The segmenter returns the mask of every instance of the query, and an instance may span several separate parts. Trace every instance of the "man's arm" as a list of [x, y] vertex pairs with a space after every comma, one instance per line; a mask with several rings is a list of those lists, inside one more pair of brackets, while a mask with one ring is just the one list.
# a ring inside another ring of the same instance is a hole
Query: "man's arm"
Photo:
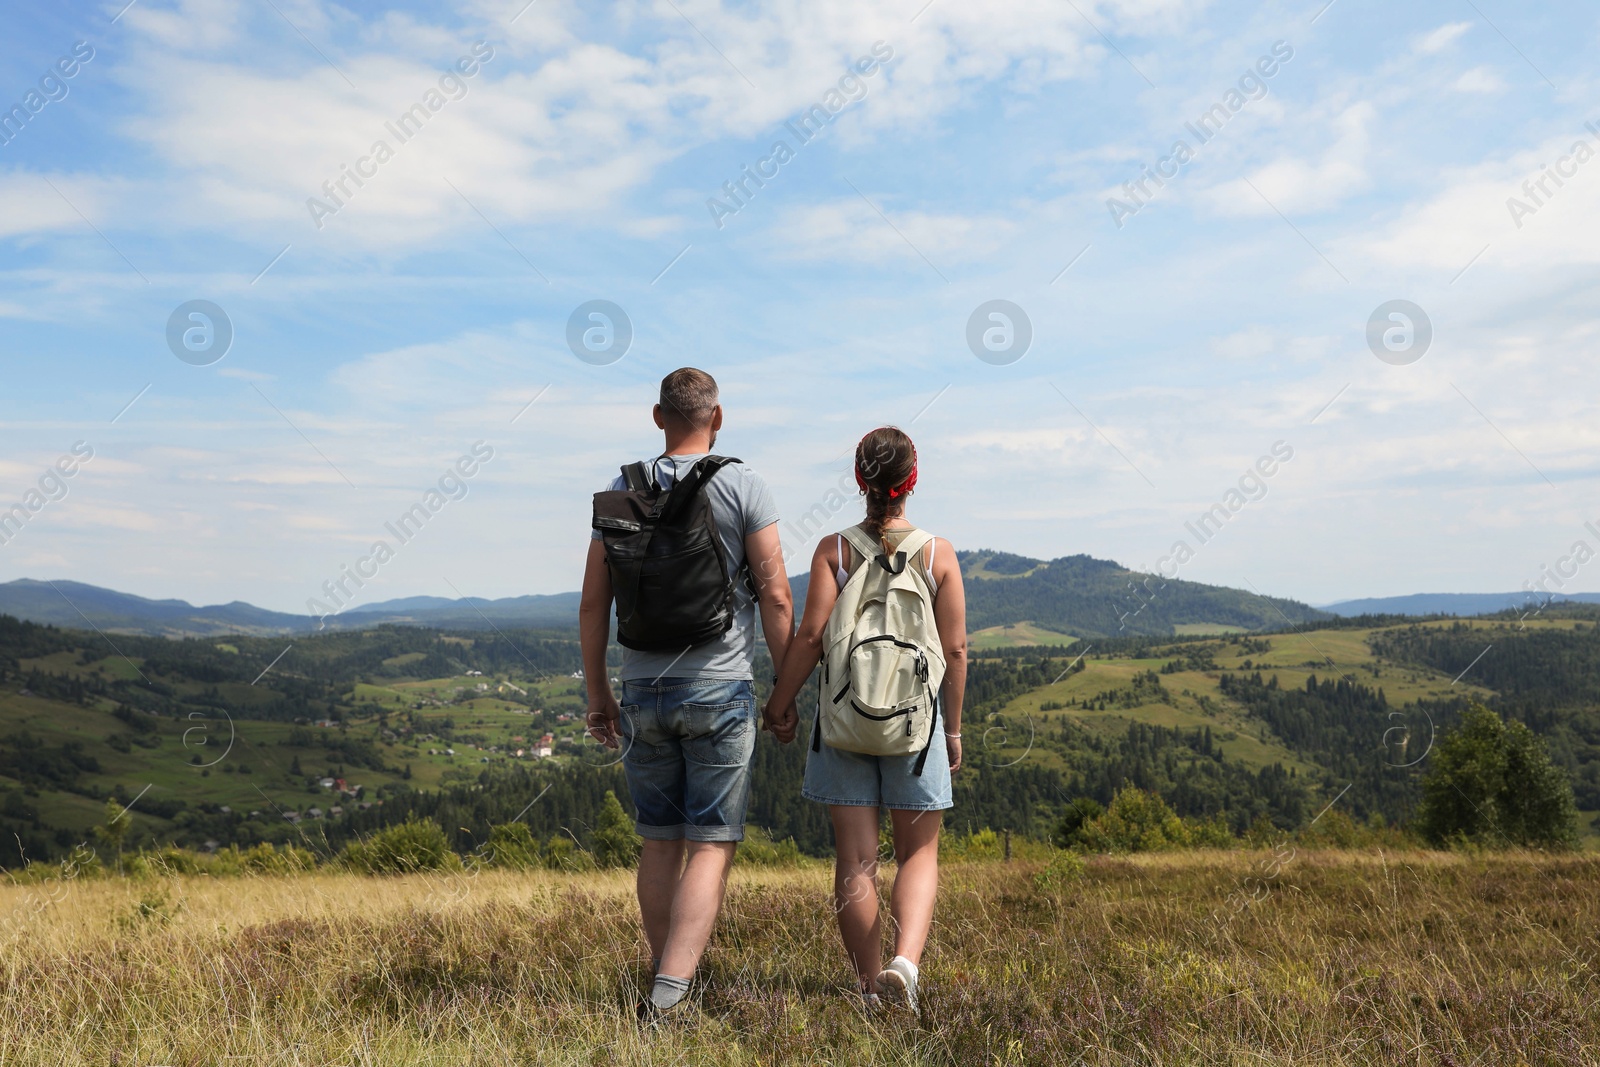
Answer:
[[825, 628], [838, 594], [838, 588], [834, 578], [836, 559], [831, 553], [828, 540], [824, 539], [814, 553], [806, 608], [799, 630], [791, 642], [785, 658], [778, 666], [778, 675], [764, 715], [768, 727], [777, 739], [786, 744], [794, 739], [798, 726], [797, 697], [822, 655], [822, 640]]
[[790, 641], [793, 627], [793, 607], [792, 592], [785, 566], [777, 523], [773, 522], [745, 537], [746, 556], [759, 599], [758, 604], [765, 638], [775, 669], [782, 664]]
[[587, 557], [579, 610], [581, 651], [588, 702], [586, 724], [589, 734], [609, 748], [617, 748], [620, 709], [611, 688], [606, 661], [613, 593], [603, 541], [591, 539]]

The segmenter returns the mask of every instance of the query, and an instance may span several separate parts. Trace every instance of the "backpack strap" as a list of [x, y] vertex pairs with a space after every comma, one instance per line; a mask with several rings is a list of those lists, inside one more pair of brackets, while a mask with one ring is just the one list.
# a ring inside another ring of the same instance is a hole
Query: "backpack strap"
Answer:
[[669, 520], [692, 500], [706, 482], [725, 466], [743, 462], [736, 458], [710, 455], [698, 460], [689, 471], [676, 481], [662, 509], [661, 517], [664, 522]]
[[920, 552], [934, 541], [934, 535], [923, 529], [917, 528], [907, 534], [898, 547], [896, 552], [903, 552], [908, 559], [914, 559]]
[[930, 717], [929, 736], [928, 740], [914, 765], [913, 776], [918, 777], [922, 776], [928, 756], [938, 732], [938, 725], [941, 709], [941, 702], [936, 693], [932, 700], [932, 713]]
[[934, 535], [920, 528], [914, 528], [902, 539], [893, 557], [885, 554], [883, 545], [869, 537], [860, 525], [847, 528], [842, 534], [861, 557], [863, 562], [879, 561], [880, 565], [892, 573], [898, 574], [905, 568], [906, 562], [915, 558], [920, 552], [934, 541]]
[[883, 546], [868, 536], [859, 524], [841, 531], [844, 537], [864, 562], [870, 561], [883, 553]]
[[[622, 466], [621, 471], [627, 489], [636, 492], [655, 490], [659, 493], [660, 485], [654, 468], [661, 456], [647, 464], [641, 461]], [[657, 496], [650, 518], [644, 525], [641, 555], [647, 555], [656, 530], [656, 525], [661, 519], [666, 506], [670, 501], [670, 495], [665, 502]], [[636, 603], [639, 585], [642, 579], [642, 569], [634, 571], [628, 602]]]

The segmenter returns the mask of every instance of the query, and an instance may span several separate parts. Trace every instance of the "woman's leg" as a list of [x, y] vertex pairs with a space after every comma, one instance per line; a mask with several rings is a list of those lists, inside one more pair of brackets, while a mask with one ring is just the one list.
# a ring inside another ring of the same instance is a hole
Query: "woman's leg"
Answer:
[[891, 913], [895, 926], [895, 954], [919, 965], [931, 924], [938, 881], [938, 838], [942, 817], [942, 811], [891, 810], [897, 870], [891, 896]]
[[836, 843], [835, 907], [842, 939], [863, 991], [871, 991], [871, 981], [882, 965], [880, 920], [876, 878], [877, 874], [879, 812], [877, 807], [830, 805]]

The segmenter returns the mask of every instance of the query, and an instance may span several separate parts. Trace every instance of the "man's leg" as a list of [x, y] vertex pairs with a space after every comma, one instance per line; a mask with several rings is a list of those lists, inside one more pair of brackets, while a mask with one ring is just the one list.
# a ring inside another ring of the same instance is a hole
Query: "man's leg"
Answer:
[[636, 884], [644, 930], [653, 960], [661, 961], [667, 942], [673, 906], [683, 868], [684, 856], [684, 842], [681, 838], [674, 840], [644, 840], [637, 870]]
[[711, 842], [689, 841], [687, 845], [687, 860], [670, 901], [670, 923], [660, 954], [660, 973], [685, 980], [692, 978], [708, 941], [722, 902], [736, 846], [735, 842]]
[[879, 808], [864, 806], [831, 805], [829, 809], [832, 817], [836, 844], [835, 905], [841, 936], [862, 990], [870, 993], [873, 979], [881, 967], [881, 925], [877, 884]]
[[742, 834], [749, 793], [750, 765], [754, 750], [756, 710], [749, 680], [687, 680], [682, 684], [664, 678], [664, 719], [682, 753], [682, 802], [676, 813], [686, 830], [686, 860], [673, 897], [667, 935], [651, 1000], [664, 1011], [682, 999], [703, 953], [721, 906], [738, 839]]

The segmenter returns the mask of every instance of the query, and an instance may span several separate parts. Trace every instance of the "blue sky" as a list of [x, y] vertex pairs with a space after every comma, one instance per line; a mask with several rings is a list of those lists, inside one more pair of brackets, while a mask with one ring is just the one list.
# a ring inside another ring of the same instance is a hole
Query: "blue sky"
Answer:
[[[0, 352], [0, 509], [21, 501], [80, 440], [94, 451], [0, 551], [0, 577], [73, 578], [148, 595], [299, 610], [480, 440], [495, 454], [363, 590], [363, 597], [554, 592], [577, 587], [591, 494], [623, 462], [657, 446], [647, 413], [661, 374], [691, 363], [720, 380], [728, 416], [720, 447], [761, 471], [791, 519], [827, 498], [861, 432], [888, 421], [910, 429], [924, 464], [912, 517], [957, 543], [1049, 557], [1079, 552], [1320, 603], [1360, 595], [1519, 589], [1600, 524], [1594, 398], [1600, 161], [1572, 155], [1579, 139], [1600, 152], [1593, 59], [1600, 14], [1580, 3], [1209, 3], [1163, 0], [998, 5], [659, 2], [583, 6], [551, 0], [404, 6], [142, 1], [12, 13], [0, 45], [0, 106], [38, 106], [0, 148]], [[627, 354], [606, 365], [579, 360], [566, 344], [568, 316], [591, 299], [622, 306], [635, 332]], [[235, 335], [224, 359], [197, 367], [168, 349], [168, 317], [192, 299], [221, 306]], [[1368, 348], [1368, 318], [1397, 298], [1422, 307], [1434, 334], [1423, 357], [1396, 366]], [[1023, 308], [1034, 336], [1020, 360], [979, 360], [965, 338], [973, 310], [996, 298]], [[794, 154], [719, 227], [706, 203], [782, 138]], [[1119, 226], [1108, 204], [1181, 139], [1194, 157]], [[847, 86], [854, 97], [806, 144], [784, 125], [827, 97], [875, 47], [893, 57]], [[306, 203], [382, 139], [393, 154], [318, 221]], [[1280, 441], [1293, 451], [1250, 499], [1232, 507], [1228, 491]], [[1219, 503], [1231, 517], [1202, 545], [1184, 525]], [[402, 144], [385, 126], [421, 102], [427, 122]], [[1227, 121], [1202, 145], [1185, 128], [1218, 103]], [[1273, 48], [1289, 57], [1227, 97]], [[1600, 589], [1582, 566], [1562, 589]], [[794, 571], [811, 545], [793, 537]]]

